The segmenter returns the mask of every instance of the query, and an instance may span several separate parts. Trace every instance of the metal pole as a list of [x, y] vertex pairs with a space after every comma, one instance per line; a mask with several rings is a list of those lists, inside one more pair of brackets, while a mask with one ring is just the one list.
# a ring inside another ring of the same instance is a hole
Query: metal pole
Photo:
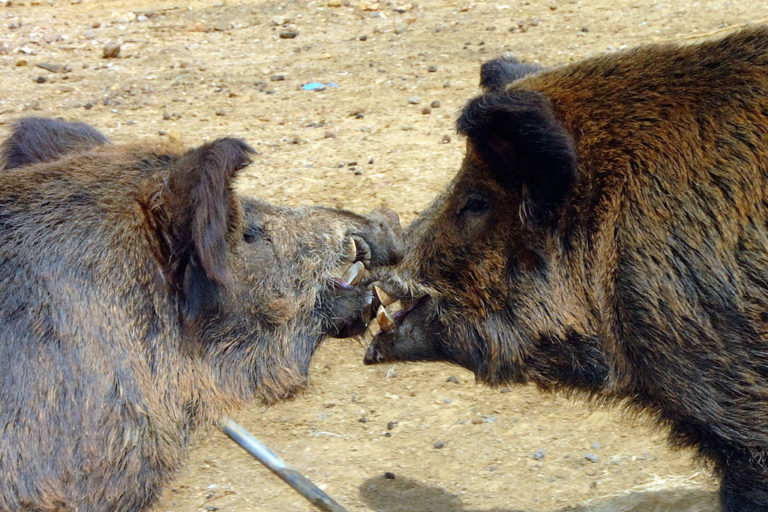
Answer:
[[348, 511], [316, 486], [307, 478], [286, 464], [281, 458], [253, 436], [244, 428], [229, 417], [225, 417], [219, 422], [220, 429], [239, 445], [283, 480], [317, 508], [324, 512], [346, 512]]

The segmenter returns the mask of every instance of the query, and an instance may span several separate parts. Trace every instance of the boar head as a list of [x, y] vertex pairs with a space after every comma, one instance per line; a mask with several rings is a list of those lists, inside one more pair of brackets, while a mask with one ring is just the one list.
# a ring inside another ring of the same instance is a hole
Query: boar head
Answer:
[[552, 386], [555, 379], [590, 380], [588, 375], [573, 375], [571, 355], [557, 350], [562, 343], [575, 344], [603, 371], [591, 337], [580, 334], [587, 330], [573, 328], [578, 322], [567, 315], [570, 308], [557, 306], [569, 294], [550, 276], [550, 269], [564, 253], [564, 239], [560, 234], [565, 221], [564, 205], [577, 180], [577, 158], [572, 136], [556, 117], [550, 101], [538, 92], [514, 86], [500, 87], [520, 77], [526, 70], [509, 61], [494, 61], [483, 68], [482, 83], [486, 93], [469, 101], [457, 122], [457, 130], [467, 137], [466, 153], [461, 168], [446, 190], [405, 232], [406, 257], [393, 271], [380, 275], [380, 287], [388, 294], [403, 301], [394, 315], [394, 323], [375, 335], [365, 357], [366, 365], [383, 362], [428, 360], [453, 362], [474, 371], [479, 380], [491, 383], [536, 381], [545, 386]]

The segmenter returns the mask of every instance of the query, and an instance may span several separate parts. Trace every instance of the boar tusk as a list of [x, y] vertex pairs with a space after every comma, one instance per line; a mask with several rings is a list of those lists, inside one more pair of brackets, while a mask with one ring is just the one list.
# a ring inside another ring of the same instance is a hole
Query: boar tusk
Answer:
[[380, 302], [383, 306], [387, 307], [396, 302], [396, 299], [384, 291], [383, 289], [378, 286], [374, 286], [375, 292]]
[[386, 308], [386, 310], [390, 316], [393, 316], [394, 314], [404, 310], [405, 309], [405, 305], [402, 301], [398, 299], [391, 302]]
[[363, 263], [360, 261], [356, 261], [358, 262], [353, 263], [345, 273], [342, 278], [347, 284], [354, 286], [360, 283], [364, 275], [365, 268]]
[[350, 261], [356, 261], [357, 257], [357, 245], [354, 239], [350, 238], [349, 240], [347, 256]]
[[376, 317], [378, 324], [382, 331], [390, 331], [394, 329], [396, 325], [395, 321], [388, 310], [382, 305], [378, 309]]

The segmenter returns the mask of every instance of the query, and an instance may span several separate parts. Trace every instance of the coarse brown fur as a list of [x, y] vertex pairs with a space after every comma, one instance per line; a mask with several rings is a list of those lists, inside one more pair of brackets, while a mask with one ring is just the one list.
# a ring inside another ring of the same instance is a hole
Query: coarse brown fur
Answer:
[[[724, 512], [768, 511], [768, 29], [755, 27], [714, 41], [688, 46], [656, 45], [604, 56], [553, 69], [537, 70], [521, 78], [518, 67], [509, 72], [506, 87], [498, 87], [504, 76], [485, 77], [486, 91], [468, 103], [457, 124], [467, 139], [467, 152], [460, 171], [447, 190], [406, 232], [407, 256], [391, 275], [381, 277], [389, 291], [407, 298], [422, 298], [395, 330], [375, 338], [365, 359], [368, 363], [397, 360], [448, 360], [474, 370], [479, 380], [490, 384], [534, 382], [545, 389], [576, 390], [608, 400], [622, 400], [649, 412], [670, 429], [674, 445], [693, 446], [713, 463], [722, 478], [721, 501]], [[497, 63], [484, 69], [504, 74], [506, 67]]]
[[[268, 403], [291, 396], [306, 383], [310, 357], [324, 334], [352, 334], [362, 329], [361, 312], [371, 301], [365, 287], [351, 287], [335, 278], [358, 256], [370, 265], [391, 264], [400, 257], [399, 227], [386, 212], [365, 216], [324, 208], [282, 208], [234, 195], [231, 180], [249, 161], [250, 148], [238, 139], [220, 139], [186, 151], [164, 145], [100, 146], [73, 151], [49, 146], [51, 161], [0, 171], [0, 476], [0, 511], [145, 511], [186, 457], [190, 434], [200, 425], [212, 423], [227, 410], [255, 399]], [[67, 126], [27, 120], [25, 125], [50, 140], [67, 131]], [[349, 259], [348, 239], [358, 241], [359, 254]], [[24, 147], [26, 139], [15, 132], [11, 136]], [[55, 136], [42, 132], [63, 129]]]

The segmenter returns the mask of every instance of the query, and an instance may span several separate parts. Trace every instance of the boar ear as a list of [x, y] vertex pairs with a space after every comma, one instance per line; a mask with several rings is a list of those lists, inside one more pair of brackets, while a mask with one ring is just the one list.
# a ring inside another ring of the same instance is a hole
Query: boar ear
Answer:
[[549, 101], [538, 92], [518, 90], [504, 94], [487, 94], [471, 100], [465, 107], [457, 123], [457, 130], [468, 137], [472, 147], [505, 187], [519, 191], [523, 197], [522, 211], [526, 219], [535, 224], [543, 225], [551, 223], [575, 181], [577, 161], [573, 143], [569, 134], [555, 118]]
[[480, 87], [487, 93], [495, 92], [502, 93], [506, 85], [529, 74], [539, 71], [541, 67], [534, 64], [522, 63], [514, 57], [510, 56], [504, 56], [486, 62], [481, 66], [480, 79]]
[[96, 129], [89, 125], [81, 122], [69, 122], [55, 119], [38, 117], [29, 117], [16, 120], [12, 125], [11, 136], [0, 145], [0, 169], [8, 170], [41, 162], [53, 161], [68, 153], [86, 150], [109, 143], [108, 139]]
[[162, 201], [167, 218], [169, 242], [174, 276], [183, 291], [184, 311], [188, 319], [194, 318], [204, 309], [208, 309], [216, 304], [219, 287], [227, 282], [230, 276], [227, 258], [233, 242], [233, 233], [237, 231], [241, 222], [241, 206], [231, 187], [231, 181], [239, 170], [250, 164], [249, 153], [253, 153], [253, 149], [240, 139], [224, 138], [205, 144], [182, 155], [172, 166], [164, 188]]

